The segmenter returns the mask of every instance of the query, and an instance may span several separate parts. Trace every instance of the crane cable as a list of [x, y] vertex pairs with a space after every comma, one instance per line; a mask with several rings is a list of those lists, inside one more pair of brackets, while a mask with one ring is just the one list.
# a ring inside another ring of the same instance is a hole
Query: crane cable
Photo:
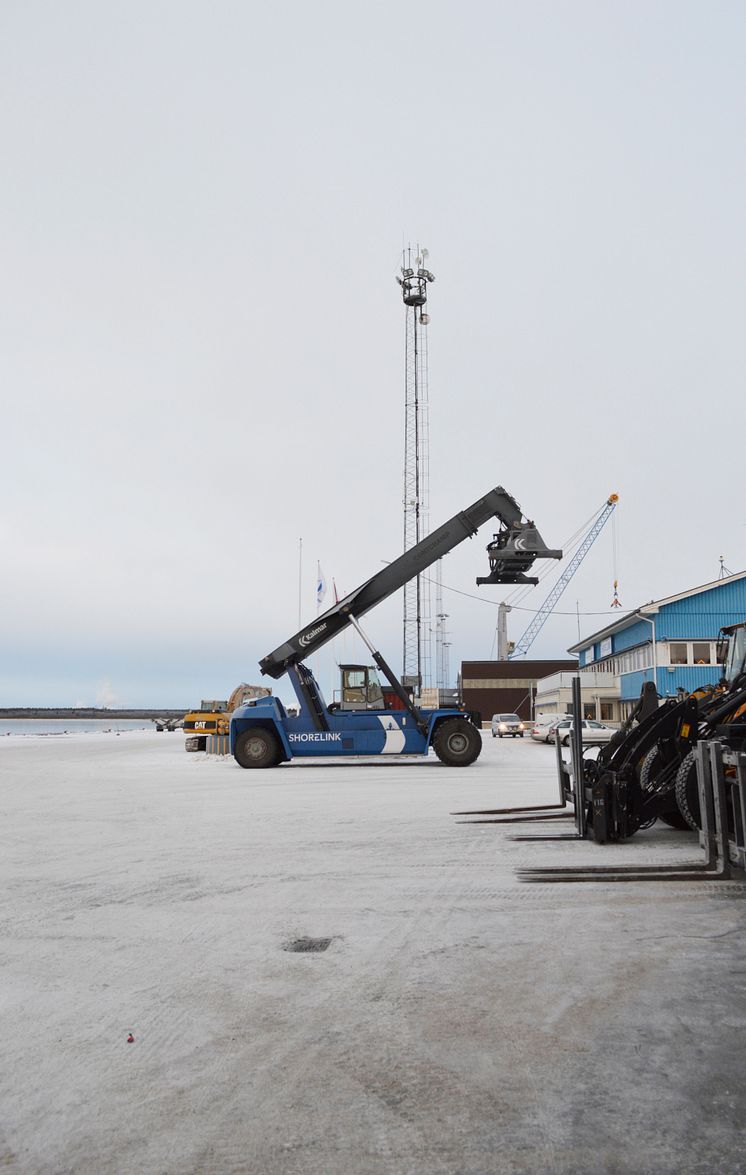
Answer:
[[[586, 534], [606, 507], [606, 501], [600, 508], [593, 512], [589, 518], [566, 540], [561, 545], [564, 560], [572, 556], [575, 547], [579, 546]], [[520, 585], [505, 599], [507, 604], [516, 607], [529, 595], [534, 585]], [[537, 575], [540, 583], [548, 576], [558, 571], [554, 563], [550, 563]]]
[[622, 604], [618, 597], [618, 545], [617, 522], [617, 512], [615, 509], [612, 519], [612, 547], [613, 569], [613, 598], [610, 606], [613, 608], [621, 608]]

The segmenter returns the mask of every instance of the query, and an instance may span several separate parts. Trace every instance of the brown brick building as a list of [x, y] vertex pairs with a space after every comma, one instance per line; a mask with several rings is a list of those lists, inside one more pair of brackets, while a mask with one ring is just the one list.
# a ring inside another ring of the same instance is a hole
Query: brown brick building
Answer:
[[466, 709], [480, 711], [483, 722], [489, 722], [494, 713], [516, 713], [526, 722], [532, 718], [532, 702], [538, 680], [558, 672], [576, 672], [579, 664], [573, 659], [553, 660], [520, 660], [512, 661], [464, 661], [461, 666], [461, 695]]

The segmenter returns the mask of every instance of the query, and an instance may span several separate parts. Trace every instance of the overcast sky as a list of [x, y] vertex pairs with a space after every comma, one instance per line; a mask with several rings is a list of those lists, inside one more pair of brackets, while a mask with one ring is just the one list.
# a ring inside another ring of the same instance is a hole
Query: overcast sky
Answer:
[[[6, 0], [0, 7], [0, 283], [2, 344], [0, 704], [189, 706], [260, 678], [257, 661], [298, 628], [298, 537], [304, 549], [303, 620], [314, 618], [316, 561], [348, 591], [400, 552], [402, 539], [404, 313], [395, 279], [402, 241], [423, 242], [430, 249], [431, 526], [435, 526], [498, 483], [509, 489], [552, 546], [558, 546], [614, 491], [619, 492], [619, 593], [625, 608], [717, 578], [720, 554], [733, 572], [746, 568], [743, 492], [745, 5], [735, 2], [561, 2], [298, 3]], [[492, 654], [499, 589], [473, 587], [486, 570], [490, 526], [444, 561], [444, 583], [481, 599], [446, 592], [453, 666]], [[605, 613], [612, 599], [612, 541], [607, 527], [546, 628], [531, 654], [557, 657], [577, 638], [576, 612]], [[395, 667], [401, 667], [400, 598], [368, 616], [367, 629]], [[509, 635], [519, 637], [532, 614], [513, 612]], [[584, 633], [602, 627], [606, 615], [581, 617]], [[537, 608], [546, 592], [541, 585], [524, 604]]]

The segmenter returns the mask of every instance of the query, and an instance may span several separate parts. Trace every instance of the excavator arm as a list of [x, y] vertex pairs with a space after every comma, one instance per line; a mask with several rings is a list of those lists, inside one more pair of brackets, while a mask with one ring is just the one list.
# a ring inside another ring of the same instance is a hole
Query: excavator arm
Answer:
[[491, 517], [497, 517], [501, 524], [500, 532], [488, 549], [490, 556], [490, 576], [476, 583], [514, 583], [537, 582], [525, 576], [537, 558], [561, 558], [563, 552], [547, 548], [533, 523], [524, 519], [516, 500], [503, 487], [496, 487], [468, 508], [458, 513], [364, 583], [261, 660], [260, 667], [263, 673], [276, 678], [321, 648], [352, 623], [351, 617], [358, 618], [383, 601], [475, 533]]

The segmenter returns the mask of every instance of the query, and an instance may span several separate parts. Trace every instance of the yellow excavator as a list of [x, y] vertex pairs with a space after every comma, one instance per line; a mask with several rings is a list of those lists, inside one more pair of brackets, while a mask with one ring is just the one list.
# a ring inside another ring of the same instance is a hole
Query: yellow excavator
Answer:
[[207, 751], [208, 735], [228, 735], [231, 715], [235, 709], [254, 699], [269, 696], [272, 690], [262, 686], [241, 683], [233, 691], [227, 701], [219, 700], [202, 700], [199, 710], [189, 711], [184, 717], [183, 728], [186, 736], [185, 747], [187, 752]]

